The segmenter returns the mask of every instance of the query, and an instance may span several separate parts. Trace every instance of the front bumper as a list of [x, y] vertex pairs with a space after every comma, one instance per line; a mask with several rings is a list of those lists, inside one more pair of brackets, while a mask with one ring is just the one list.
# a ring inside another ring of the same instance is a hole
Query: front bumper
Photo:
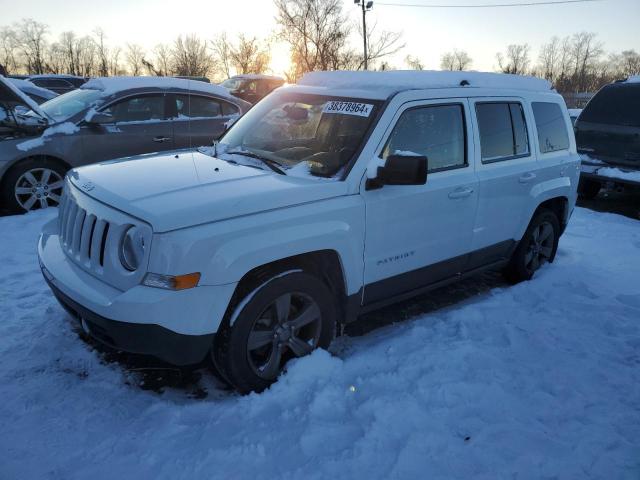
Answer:
[[198, 363], [206, 357], [236, 285], [202, 286], [180, 291], [172, 291], [138, 285], [125, 291], [118, 290], [89, 274], [68, 258], [61, 247], [56, 226], [57, 221], [53, 220], [44, 227], [38, 245], [38, 254], [42, 272], [53, 293], [65, 309], [75, 317], [84, 320], [90, 334], [99, 341], [117, 349], [129, 352], [152, 355], [175, 365], [186, 365]]

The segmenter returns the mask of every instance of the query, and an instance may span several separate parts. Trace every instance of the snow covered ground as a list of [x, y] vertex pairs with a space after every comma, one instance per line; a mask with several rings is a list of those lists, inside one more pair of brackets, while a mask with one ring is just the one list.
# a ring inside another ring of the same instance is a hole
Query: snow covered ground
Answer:
[[578, 208], [561, 243], [556, 263], [543, 269], [533, 281], [511, 287], [501, 287], [467, 298], [464, 302], [356, 337], [343, 337], [336, 342], [332, 355], [321, 350], [295, 363], [271, 389], [260, 395], [238, 396], [222, 389], [205, 369], [199, 384], [209, 394], [197, 399], [190, 389], [168, 388], [162, 394], [139, 387], [140, 375], [111, 361], [81, 341], [40, 277], [35, 252], [36, 232], [55, 211], [0, 218], [0, 479], [102, 479], [297, 478], [544, 479], [639, 479], [640, 471], [640, 222]]

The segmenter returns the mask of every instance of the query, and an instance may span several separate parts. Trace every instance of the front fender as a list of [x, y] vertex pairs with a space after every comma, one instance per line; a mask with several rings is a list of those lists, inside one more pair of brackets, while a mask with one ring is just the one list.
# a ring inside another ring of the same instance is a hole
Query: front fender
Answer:
[[221, 285], [240, 281], [245, 274], [257, 267], [292, 256], [323, 250], [334, 250], [340, 258], [347, 294], [356, 293], [362, 285], [364, 234], [364, 203], [360, 195], [349, 195], [232, 219], [155, 235], [153, 239], [149, 272], [174, 275], [195, 272], [201, 272], [200, 285]]

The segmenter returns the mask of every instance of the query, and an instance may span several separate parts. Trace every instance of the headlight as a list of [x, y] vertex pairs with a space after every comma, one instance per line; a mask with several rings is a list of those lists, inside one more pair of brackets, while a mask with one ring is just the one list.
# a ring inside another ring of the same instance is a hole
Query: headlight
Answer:
[[144, 238], [138, 227], [132, 226], [126, 230], [121, 242], [119, 255], [122, 266], [130, 271], [134, 271], [139, 268], [144, 258], [145, 248]]

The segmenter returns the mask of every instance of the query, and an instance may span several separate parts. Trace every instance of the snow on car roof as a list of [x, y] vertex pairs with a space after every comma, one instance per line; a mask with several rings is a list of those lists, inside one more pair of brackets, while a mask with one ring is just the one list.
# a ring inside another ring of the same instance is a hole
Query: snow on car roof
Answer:
[[125, 90], [139, 88], [177, 88], [187, 90], [193, 90], [210, 93], [222, 97], [233, 98], [225, 88], [208, 83], [195, 80], [170, 77], [149, 76], [127, 77], [124, 76], [120, 77], [102, 77], [91, 79], [80, 87], [82, 89], [89, 89], [100, 90], [108, 95]]
[[386, 94], [387, 96], [402, 90], [438, 88], [449, 88], [465, 86], [467, 83], [469, 87], [498, 88], [517, 90], [548, 91], [553, 87], [547, 80], [529, 76], [479, 72], [457, 71], [399, 71], [370, 72], [366, 71], [351, 71], [311, 72], [304, 75], [297, 85], [323, 87], [341, 89], [377, 90]]
[[625, 81], [625, 83], [640, 83], [640, 75], [629, 76]]

